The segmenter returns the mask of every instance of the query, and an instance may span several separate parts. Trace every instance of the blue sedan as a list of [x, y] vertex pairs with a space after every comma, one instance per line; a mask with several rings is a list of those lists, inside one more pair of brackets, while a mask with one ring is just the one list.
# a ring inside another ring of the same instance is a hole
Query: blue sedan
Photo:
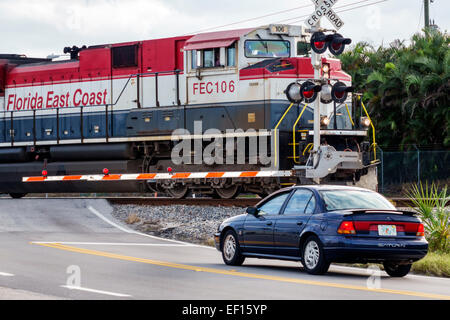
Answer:
[[228, 219], [221, 224], [215, 236], [216, 248], [221, 251], [224, 262], [228, 265], [242, 265], [246, 257], [301, 261], [304, 268], [309, 274], [325, 274], [332, 262], [351, 263], [383, 263], [386, 272], [393, 277], [402, 277], [408, 274], [413, 262], [421, 259], [427, 254], [428, 244], [424, 237], [424, 227], [420, 219], [410, 212], [398, 211], [388, 200], [378, 193], [365, 189], [343, 186], [297, 186], [281, 190], [264, 199], [255, 207], [248, 208], [247, 213]]

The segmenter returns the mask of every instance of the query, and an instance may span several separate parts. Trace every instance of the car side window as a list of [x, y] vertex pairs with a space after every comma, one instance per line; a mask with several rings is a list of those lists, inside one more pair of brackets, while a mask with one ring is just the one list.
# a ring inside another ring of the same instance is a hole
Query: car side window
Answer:
[[288, 192], [289, 193], [284, 193], [280, 195], [276, 196], [267, 202], [262, 205], [259, 209], [259, 215], [278, 215], [283, 205], [290, 193]]
[[313, 194], [306, 208], [305, 213], [308, 214], [313, 214], [315, 210], [316, 206], [316, 200], [314, 195]]
[[294, 194], [289, 201], [284, 211], [284, 215], [293, 215], [312, 214], [314, 210], [315, 206], [315, 199], [313, 194], [311, 191], [304, 189], [298, 189]]

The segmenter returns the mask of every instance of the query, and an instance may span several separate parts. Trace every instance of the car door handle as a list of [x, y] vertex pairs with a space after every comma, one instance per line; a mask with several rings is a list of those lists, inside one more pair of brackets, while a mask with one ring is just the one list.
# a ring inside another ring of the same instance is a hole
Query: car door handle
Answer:
[[297, 222], [298, 227], [299, 226], [302, 226], [303, 224], [303, 222]]
[[266, 225], [269, 226], [273, 225], [273, 222], [267, 222]]

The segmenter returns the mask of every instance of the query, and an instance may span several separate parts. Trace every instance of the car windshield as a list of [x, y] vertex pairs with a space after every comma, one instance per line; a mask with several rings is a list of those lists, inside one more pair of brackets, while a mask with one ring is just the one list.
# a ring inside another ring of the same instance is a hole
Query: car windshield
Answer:
[[354, 209], [372, 209], [397, 210], [389, 201], [379, 194], [374, 192], [358, 190], [326, 190], [320, 192], [324, 201], [327, 211], [341, 210]]

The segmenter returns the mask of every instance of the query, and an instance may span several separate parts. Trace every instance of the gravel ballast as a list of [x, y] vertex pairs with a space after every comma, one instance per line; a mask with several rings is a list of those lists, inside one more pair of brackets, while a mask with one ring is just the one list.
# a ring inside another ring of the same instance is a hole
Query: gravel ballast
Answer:
[[143, 233], [164, 238], [178, 240], [198, 244], [214, 245], [213, 236], [220, 224], [227, 218], [245, 213], [245, 208], [213, 206], [187, 206], [183, 205], [163, 206], [122, 205], [114, 205], [112, 215], [117, 219], [127, 224], [130, 228]]

